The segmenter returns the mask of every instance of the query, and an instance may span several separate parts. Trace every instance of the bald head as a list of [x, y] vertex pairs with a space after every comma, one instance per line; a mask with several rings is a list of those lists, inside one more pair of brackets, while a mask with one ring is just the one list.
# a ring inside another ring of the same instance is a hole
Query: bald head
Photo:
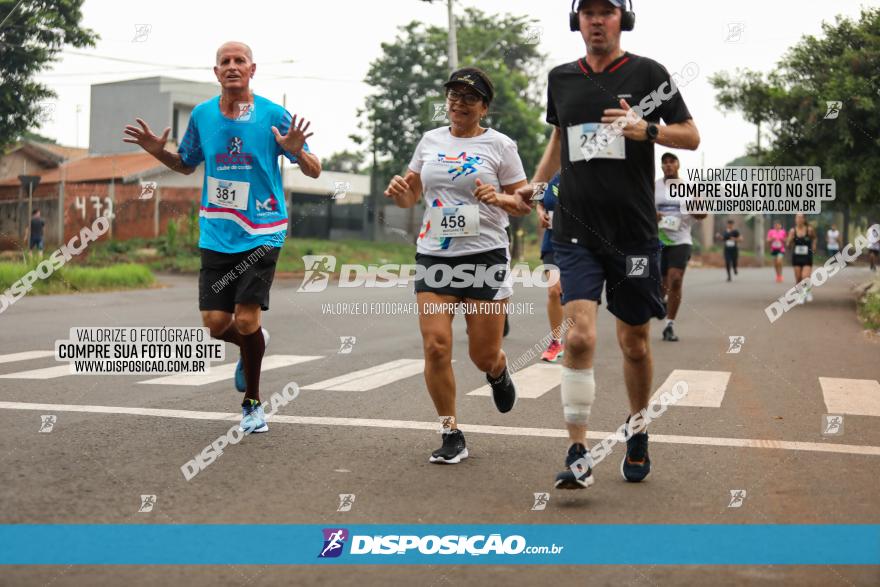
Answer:
[[253, 54], [251, 49], [246, 43], [232, 41], [225, 43], [218, 48], [216, 55], [216, 63], [219, 64], [224, 51], [242, 51], [246, 54], [249, 61], [253, 64]]

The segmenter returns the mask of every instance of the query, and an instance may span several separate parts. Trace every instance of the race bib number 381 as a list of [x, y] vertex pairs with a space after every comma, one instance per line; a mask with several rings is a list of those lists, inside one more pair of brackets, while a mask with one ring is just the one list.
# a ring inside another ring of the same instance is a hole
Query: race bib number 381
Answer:
[[448, 237], [479, 236], [479, 205], [461, 205], [459, 206], [430, 207], [431, 232], [437, 237]]
[[595, 158], [610, 159], [625, 159], [625, 138], [612, 132], [612, 125], [597, 123], [585, 123], [577, 125], [573, 125], [567, 128], [567, 135], [569, 150], [569, 158], [570, 162], [584, 161]]
[[248, 206], [249, 182], [222, 180], [209, 176], [207, 181], [208, 197], [209, 203], [218, 206], [226, 208], [233, 208], [241, 210], [246, 210]]

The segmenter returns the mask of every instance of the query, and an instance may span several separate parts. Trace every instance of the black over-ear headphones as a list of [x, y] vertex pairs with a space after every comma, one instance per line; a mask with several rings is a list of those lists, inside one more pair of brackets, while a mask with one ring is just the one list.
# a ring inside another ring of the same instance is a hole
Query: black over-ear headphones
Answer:
[[[621, 31], [631, 31], [634, 29], [635, 19], [635, 14], [632, 9], [632, 0], [629, 0], [630, 10], [622, 10], [621, 21]], [[573, 0], [571, 10], [569, 17], [570, 30], [577, 33], [580, 29], [578, 13], [575, 8], [576, 4], [579, 0]]]

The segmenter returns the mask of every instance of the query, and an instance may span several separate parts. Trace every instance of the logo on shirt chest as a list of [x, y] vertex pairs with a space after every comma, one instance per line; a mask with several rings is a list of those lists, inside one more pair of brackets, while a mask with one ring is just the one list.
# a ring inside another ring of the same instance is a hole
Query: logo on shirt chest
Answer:
[[264, 200], [255, 200], [255, 207], [257, 216], [265, 216], [274, 214], [278, 212], [278, 201], [273, 194], [271, 195]]
[[226, 146], [226, 153], [221, 153], [215, 154], [215, 163], [218, 170], [231, 169], [251, 169], [253, 161], [253, 155], [244, 151], [244, 141], [241, 137], [232, 136]]
[[462, 152], [457, 156], [449, 156], [444, 153], [438, 153], [437, 160], [441, 163], [449, 165], [448, 173], [452, 176], [453, 181], [459, 177], [471, 175], [478, 171], [477, 167], [483, 165], [484, 161], [481, 157], [475, 155], [469, 156], [466, 152]]

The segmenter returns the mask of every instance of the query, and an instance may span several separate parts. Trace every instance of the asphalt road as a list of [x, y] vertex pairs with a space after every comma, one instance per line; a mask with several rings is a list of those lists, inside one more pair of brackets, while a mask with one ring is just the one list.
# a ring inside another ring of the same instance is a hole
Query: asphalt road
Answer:
[[[422, 348], [415, 315], [335, 315], [321, 304], [413, 302], [410, 288], [344, 289], [332, 285], [320, 293], [296, 293], [299, 280], [277, 280], [264, 323], [273, 336], [266, 354], [314, 358], [263, 372], [263, 397], [295, 381], [304, 390], [270, 422], [271, 433], [247, 438], [188, 482], [179, 468], [236, 422], [240, 400], [229, 379], [202, 385], [141, 384], [154, 376], [71, 375], [40, 379], [27, 373], [59, 365], [52, 356], [3, 362], [3, 356], [29, 351], [48, 351], [75, 326], [199, 326], [195, 277], [162, 276], [165, 287], [145, 291], [24, 298], [0, 316], [0, 471], [1, 523], [263, 523], [284, 524], [436, 523], [535, 524], [809, 524], [880, 523], [880, 501], [873, 467], [880, 463], [880, 429], [869, 382], [880, 380], [880, 344], [866, 337], [856, 320], [850, 287], [869, 278], [865, 268], [848, 268], [814, 291], [815, 302], [794, 308], [771, 325], [763, 309], [794, 283], [788, 267], [785, 284], [775, 284], [770, 269], [744, 269], [732, 284], [719, 269], [689, 269], [685, 279], [685, 300], [675, 325], [681, 342], [661, 342], [662, 321], [653, 324], [654, 388], [660, 388], [674, 370], [690, 370], [698, 388], [707, 376], [717, 383], [705, 393], [706, 406], [676, 405], [651, 425], [652, 474], [641, 484], [625, 484], [618, 473], [620, 450], [595, 469], [596, 484], [585, 492], [554, 492], [552, 484], [566, 451], [555, 366], [536, 383], [510, 414], [498, 414], [488, 396], [467, 394], [485, 385], [484, 376], [469, 362], [463, 318], [456, 319], [454, 351], [459, 415], [472, 457], [457, 466], [431, 466], [427, 457], [439, 444], [435, 414], [417, 367]], [[878, 567], [682, 566], [510, 567], [276, 567], [260, 565], [256, 552], [253, 565], [213, 567], [5, 567], [0, 585], [147, 585], [171, 580], [193, 585], [266, 585], [483, 584], [530, 585], [539, 581], [607, 585], [875, 585], [880, 583]], [[619, 351], [614, 336], [614, 319], [602, 306], [596, 358], [597, 396], [589, 428], [601, 436], [619, 427], [628, 412]], [[511, 360], [524, 355], [548, 333], [543, 290], [519, 288], [514, 298], [524, 313], [513, 316], [505, 350]], [[824, 414], [844, 414], [843, 434], [823, 436]], [[652, 548], [632, 535], [621, 537], [621, 548]], [[550, 493], [546, 510], [533, 512], [534, 493]], [[350, 511], [337, 511], [340, 493], [357, 496]], [[51, 433], [39, 433], [42, 414], [57, 416]], [[138, 512], [143, 494], [157, 496], [152, 512]], [[349, 354], [340, 354], [340, 336], [357, 338]], [[740, 353], [729, 353], [731, 336], [745, 336]], [[746, 490], [741, 506], [731, 507], [731, 490]], [[106, 406], [115, 410], [70, 411], [69, 406]], [[244, 550], [249, 537], [235, 536]]]

